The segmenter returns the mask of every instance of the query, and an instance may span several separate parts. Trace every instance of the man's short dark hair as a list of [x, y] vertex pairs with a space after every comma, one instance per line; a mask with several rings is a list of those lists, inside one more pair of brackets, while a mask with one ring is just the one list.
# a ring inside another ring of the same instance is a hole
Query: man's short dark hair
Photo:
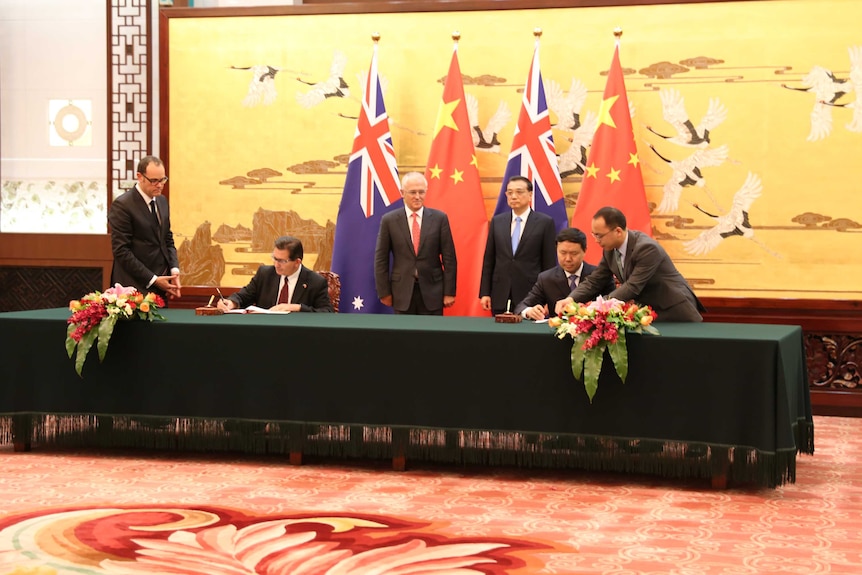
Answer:
[[137, 173], [145, 175], [148, 165], [152, 163], [158, 166], [163, 164], [159, 158], [155, 156], [144, 156], [139, 162], [137, 168]]
[[288, 251], [288, 255], [290, 260], [302, 259], [304, 255], [303, 246], [300, 239], [292, 236], [281, 236], [275, 240], [275, 248], [279, 250], [284, 250]]
[[584, 252], [587, 250], [587, 238], [584, 232], [583, 232], [577, 228], [568, 227], [561, 230], [556, 237], [556, 243], [558, 244], [562, 242], [570, 242], [580, 244]]
[[625, 230], [627, 225], [626, 218], [622, 211], [614, 207], [606, 206], [598, 210], [593, 217], [593, 219], [603, 218], [609, 229], [614, 229], [618, 227]]
[[507, 185], [515, 181], [522, 181], [526, 183], [527, 190], [531, 192], [533, 191], [533, 185], [532, 181], [528, 178], [524, 176], [517, 175], [512, 177], [507, 181]]

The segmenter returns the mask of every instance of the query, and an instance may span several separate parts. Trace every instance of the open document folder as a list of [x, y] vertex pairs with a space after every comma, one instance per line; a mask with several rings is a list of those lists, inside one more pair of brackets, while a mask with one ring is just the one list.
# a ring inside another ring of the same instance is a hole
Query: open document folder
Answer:
[[269, 309], [263, 308], [256, 306], [252, 305], [245, 308], [237, 309], [232, 309], [225, 312], [225, 313], [232, 314], [257, 313], [268, 314], [288, 314], [292, 312], [288, 311], [274, 311]]

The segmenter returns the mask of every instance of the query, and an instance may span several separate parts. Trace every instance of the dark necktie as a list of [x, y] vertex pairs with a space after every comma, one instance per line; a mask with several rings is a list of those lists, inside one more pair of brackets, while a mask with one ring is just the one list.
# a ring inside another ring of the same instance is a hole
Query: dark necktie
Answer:
[[278, 297], [277, 304], [290, 303], [289, 298], [289, 281], [287, 277], [285, 277], [283, 286], [280, 292]]
[[157, 227], [160, 227], [160, 223], [156, 209], [156, 206], [155, 199], [150, 200], [150, 209], [152, 216], [153, 220], [155, 223]]
[[619, 271], [620, 277], [619, 276], [620, 281], [625, 281], [625, 276], [623, 268], [623, 264], [621, 254], [619, 250], [615, 249], [614, 252], [615, 262], [617, 266]]
[[570, 275], [568, 279], [568, 283], [570, 288], [570, 290], [574, 290], [577, 286], [576, 281], [577, 279], [577, 275], [573, 274], [571, 275]]

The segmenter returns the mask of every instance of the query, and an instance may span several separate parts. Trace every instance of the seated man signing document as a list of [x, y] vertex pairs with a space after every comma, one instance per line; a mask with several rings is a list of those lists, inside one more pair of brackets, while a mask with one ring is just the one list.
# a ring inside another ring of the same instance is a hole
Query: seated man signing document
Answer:
[[273, 265], [262, 265], [248, 284], [239, 291], [218, 302], [218, 308], [224, 311], [255, 306], [274, 312], [334, 312], [328, 294], [328, 285], [325, 278], [302, 265], [303, 247], [300, 239], [290, 236], [282, 236], [276, 239], [272, 255]]

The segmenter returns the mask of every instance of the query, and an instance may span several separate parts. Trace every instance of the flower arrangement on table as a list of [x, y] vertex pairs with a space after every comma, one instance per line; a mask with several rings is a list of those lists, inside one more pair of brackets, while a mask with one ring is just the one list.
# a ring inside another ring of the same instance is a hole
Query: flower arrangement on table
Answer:
[[141, 294], [135, 287], [125, 287], [117, 284], [103, 293], [96, 291], [83, 296], [80, 300], [72, 300], [68, 306], [73, 315], [67, 320], [68, 325], [65, 346], [70, 359], [76, 351], [75, 368], [79, 376], [82, 376], [82, 368], [87, 355], [92, 346], [96, 341], [100, 363], [103, 361], [115, 326], [118, 320], [140, 319], [149, 321], [166, 319], [158, 313], [158, 309], [164, 306], [164, 299], [153, 293]]
[[605, 349], [609, 352], [617, 373], [624, 384], [628, 371], [628, 359], [626, 343], [626, 333], [647, 333], [659, 336], [659, 332], [652, 324], [657, 315], [649, 306], [623, 302], [613, 298], [603, 299], [600, 295], [596, 300], [587, 304], [579, 303], [570, 303], [559, 317], [552, 317], [549, 321], [550, 327], [556, 330], [555, 336], [562, 340], [568, 335], [574, 339], [571, 353], [572, 373], [576, 379], [582, 379], [591, 404], [597, 390]]

